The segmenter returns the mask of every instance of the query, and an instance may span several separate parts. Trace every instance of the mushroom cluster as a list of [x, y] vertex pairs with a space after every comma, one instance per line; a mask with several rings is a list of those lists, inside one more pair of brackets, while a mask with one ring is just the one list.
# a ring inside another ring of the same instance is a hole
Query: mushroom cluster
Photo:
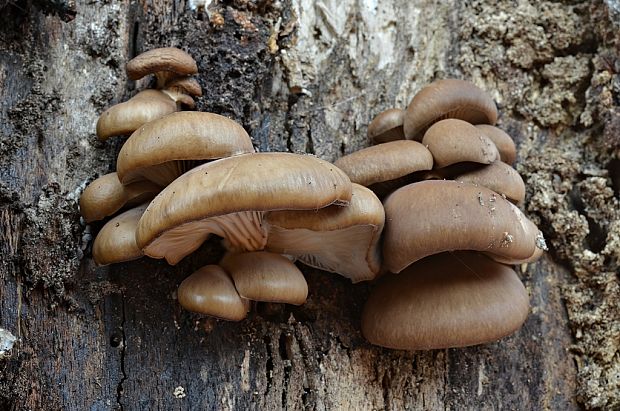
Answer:
[[529, 308], [527, 294], [516, 273], [509, 265], [535, 261], [546, 248], [541, 232], [517, 207], [525, 198], [525, 183], [511, 165], [516, 159], [516, 147], [511, 137], [494, 125], [498, 117], [498, 111], [491, 97], [472, 83], [461, 80], [448, 79], [434, 82], [415, 95], [406, 110], [391, 109], [379, 114], [368, 127], [369, 137], [376, 145], [340, 158], [335, 164], [348, 174], [352, 181], [367, 186], [383, 199], [386, 217], [383, 244], [384, 270], [395, 274], [385, 276], [367, 301], [362, 317], [362, 332], [372, 344], [399, 349], [429, 349], [466, 346], [496, 340], [518, 329], [525, 319]]

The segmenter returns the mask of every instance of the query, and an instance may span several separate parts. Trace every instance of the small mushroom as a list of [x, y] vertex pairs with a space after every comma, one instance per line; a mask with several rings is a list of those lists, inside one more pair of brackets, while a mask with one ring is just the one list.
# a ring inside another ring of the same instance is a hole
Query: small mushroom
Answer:
[[380, 271], [381, 260], [379, 243], [385, 220], [385, 215], [381, 202], [369, 189], [354, 183], [350, 202], [347, 207], [335, 206], [326, 207], [318, 210], [296, 211], [274, 211], [267, 213], [264, 224], [269, 230], [266, 247], [270, 251], [290, 255], [310, 266], [345, 276], [355, 283], [374, 279]]
[[202, 96], [202, 89], [200, 85], [197, 80], [192, 77], [182, 77], [173, 79], [166, 84], [163, 91], [165, 92], [168, 91], [174, 92], [196, 97]]
[[497, 127], [485, 124], [477, 124], [475, 127], [482, 132], [495, 144], [499, 152], [501, 161], [502, 161], [510, 165], [515, 164], [517, 153], [515, 144], [512, 138], [505, 132]]
[[177, 101], [169, 95], [159, 90], [144, 90], [137, 94], [128, 101], [114, 105], [101, 114], [97, 123], [96, 130], [98, 138], [102, 140], [106, 140], [110, 137], [120, 135], [127, 135], [132, 133], [144, 124], [174, 112], [178, 111]]
[[107, 222], [99, 232], [93, 243], [93, 259], [97, 265], [106, 265], [134, 260], [142, 257], [144, 252], [137, 246], [135, 237], [136, 229], [139, 220], [147, 206], [147, 203], [126, 211]]
[[236, 251], [255, 251], [263, 249], [267, 240], [267, 228], [262, 225], [264, 211], [301, 209], [316, 210], [334, 204], [347, 205], [351, 198], [351, 183], [347, 176], [332, 164], [311, 156], [286, 153], [255, 153], [226, 158], [198, 166], [175, 180], [152, 201], [141, 220], [137, 230], [138, 245], [152, 258], [165, 258], [172, 265], [197, 249], [212, 233], [224, 238], [229, 249]]
[[194, 312], [209, 315], [221, 319], [232, 321], [240, 321], [245, 318], [249, 309], [249, 301], [245, 300], [240, 297], [230, 276], [220, 267], [216, 265], [208, 265], [199, 269], [184, 280], [180, 285], [177, 292], [178, 300], [181, 306], [187, 310]]
[[453, 252], [440, 254], [426, 258], [410, 266], [398, 275], [388, 275], [372, 292], [364, 308], [362, 316], [362, 334], [373, 344], [395, 349], [414, 350], [423, 350], [470, 346], [494, 341], [512, 333], [521, 327], [529, 312], [529, 298], [527, 292], [515, 272], [507, 266], [495, 262], [477, 253], [469, 252]]
[[161, 118], [144, 125], [133, 133], [120, 150], [117, 162], [117, 173], [122, 183], [127, 184], [139, 180], [148, 180], [164, 187], [186, 171], [206, 161], [255, 152], [250, 138], [242, 126], [230, 119], [213, 113], [197, 112], [177, 112]]
[[516, 203], [520, 203], [524, 201], [525, 195], [525, 185], [522, 178], [517, 171], [507, 164], [501, 161], [495, 161], [495, 162], [472, 171], [467, 172], [456, 177], [455, 180], [474, 184], [486, 187], [502, 195], [504, 195], [510, 200]]
[[528, 258], [535, 252], [535, 242], [527, 219], [519, 209], [502, 197], [489, 189], [471, 184], [442, 180], [433, 180], [411, 184], [392, 193], [385, 201], [386, 224], [383, 248], [384, 262], [386, 269], [396, 274], [412, 263], [430, 255], [446, 251], [459, 250], [472, 250], [488, 252], [509, 259], [521, 259]]
[[472, 83], [467, 81], [455, 79], [445, 79], [436, 81], [420, 90], [414, 97], [407, 108], [403, 122], [404, 133], [407, 139], [421, 140], [426, 130], [437, 121], [448, 118], [457, 118], [473, 124], [495, 124], [498, 116], [496, 105], [488, 94]]
[[384, 111], [377, 115], [370, 123], [367, 130], [368, 136], [374, 144], [379, 144], [397, 140], [403, 140], [405, 139], [403, 127], [404, 110], [395, 108], [392, 108]]
[[362, 149], [340, 158], [334, 164], [346, 173], [353, 182], [368, 187], [381, 197], [399, 187], [411, 182], [413, 173], [424, 170], [430, 170], [433, 166], [433, 157], [427, 148], [419, 142], [406, 140], [397, 140]]
[[143, 202], [152, 199], [162, 188], [149, 181], [139, 181], [126, 185], [121, 184], [116, 173], [109, 173], [91, 182], [85, 189], [80, 198], [80, 211], [86, 222], [96, 221], [112, 215], [124, 207], [129, 207]]
[[465, 121], [457, 119], [446, 119], [433, 124], [425, 133], [422, 142], [432, 154], [434, 159], [435, 167], [442, 168], [458, 163], [469, 162], [484, 164], [489, 164], [498, 159], [499, 155], [498, 150], [491, 140], [475, 127]]
[[302, 272], [289, 260], [281, 255], [262, 251], [245, 253], [229, 253], [218, 263], [232, 278], [238, 292], [241, 297], [249, 300], [300, 305], [307, 301], [308, 287]]
[[173, 78], [196, 74], [198, 70], [195, 60], [186, 52], [177, 48], [170, 47], [158, 48], [147, 51], [135, 57], [127, 63], [126, 69], [128, 76], [131, 80], [137, 80], [150, 74], [155, 74], [157, 78], [157, 88], [162, 89], [168, 81]]

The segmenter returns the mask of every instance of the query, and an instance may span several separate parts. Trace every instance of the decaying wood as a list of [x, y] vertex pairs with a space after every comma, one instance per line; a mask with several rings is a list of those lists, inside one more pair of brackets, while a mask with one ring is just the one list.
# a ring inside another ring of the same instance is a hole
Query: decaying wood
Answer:
[[[39, 1], [0, 3], [0, 256], [0, 326], [20, 339], [0, 362], [0, 409], [357, 409], [569, 409], [619, 407], [618, 382], [609, 377], [618, 366], [617, 334], [618, 314], [617, 277], [618, 212], [614, 215], [619, 177], [608, 174], [619, 147], [618, 75], [619, 71], [616, 1], [587, 4], [489, 2], [371, 1], [233, 1], [208, 4], [196, 1], [74, 2]], [[449, 76], [471, 79], [492, 92], [502, 111], [500, 123], [519, 142], [519, 168], [529, 185], [527, 210], [542, 226], [553, 252], [521, 273], [531, 297], [532, 313], [519, 333], [495, 343], [476, 347], [425, 352], [391, 351], [368, 345], [359, 333], [360, 311], [372, 285], [357, 284], [317, 270], [305, 269], [310, 289], [309, 301], [301, 307], [258, 304], [250, 318], [240, 323], [217, 322], [182, 311], [174, 299], [177, 284], [200, 265], [216, 262], [223, 252], [214, 240], [173, 268], [152, 259], [100, 268], [92, 262], [89, 246], [100, 225], [82, 225], [75, 202], [87, 182], [113, 169], [121, 139], [98, 142], [93, 132], [98, 113], [149, 85], [127, 81], [124, 63], [139, 52], [155, 46], [180, 46], [197, 58], [204, 95], [197, 109], [225, 114], [243, 124], [261, 151], [311, 152], [328, 161], [367, 145], [366, 126], [376, 113], [390, 107], [404, 107], [416, 91], [434, 79]], [[598, 261], [596, 281], [587, 278], [588, 250]], [[574, 196], [592, 201], [575, 207]], [[595, 238], [589, 233], [598, 227], [603, 232]], [[558, 164], [554, 172], [544, 164]]]

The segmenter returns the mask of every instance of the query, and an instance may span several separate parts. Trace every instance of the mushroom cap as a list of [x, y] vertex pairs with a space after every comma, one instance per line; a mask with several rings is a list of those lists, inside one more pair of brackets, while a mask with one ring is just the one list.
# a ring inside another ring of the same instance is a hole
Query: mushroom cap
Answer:
[[250, 303], [240, 297], [231, 278], [222, 268], [216, 265], [208, 265], [201, 268], [189, 276], [182, 282], [178, 288], [177, 295], [180, 305], [187, 310], [194, 312], [208, 315], [226, 320], [235, 321], [240, 321], [246, 317]]
[[373, 344], [395, 349], [416, 350], [438, 349], [468, 346], [495, 341], [514, 332], [521, 327], [529, 312], [529, 301], [528, 294], [515, 272], [509, 267], [495, 262], [477, 253], [469, 252], [455, 252], [431, 256], [412, 265], [398, 275], [389, 275], [372, 291], [362, 313], [362, 334]]
[[182, 77], [178, 78], [175, 78], [165, 84], [165, 89], [178, 92], [183, 93], [190, 96], [202, 96], [202, 89], [200, 85], [196, 79], [192, 77]]
[[380, 145], [364, 148], [338, 159], [334, 164], [346, 173], [352, 182], [365, 186], [397, 179], [415, 172], [423, 170], [430, 170], [433, 166], [433, 157], [427, 148], [419, 142], [406, 140], [399, 140], [384, 143]]
[[472, 171], [467, 172], [456, 177], [455, 180], [474, 184], [486, 187], [502, 195], [504, 195], [510, 200], [516, 203], [524, 202], [525, 194], [525, 186], [523, 180], [517, 171], [507, 164], [501, 161], [496, 161]]
[[168, 47], [164, 48], [158, 48], [147, 51], [135, 57], [128, 62], [126, 66], [127, 75], [132, 80], [137, 80], [147, 75], [159, 72], [170, 72], [180, 76], [185, 76], [195, 74], [198, 70], [196, 62], [191, 55], [180, 49], [173, 47]]
[[107, 222], [99, 232], [94, 241], [92, 252], [94, 261], [98, 265], [106, 265], [134, 260], [142, 257], [144, 252], [137, 246], [135, 238], [136, 228], [139, 220], [148, 204], [144, 204], [124, 212]]
[[432, 154], [434, 160], [435, 166], [440, 168], [463, 162], [472, 162], [484, 164], [489, 164], [499, 159], [499, 153], [494, 143], [479, 130], [468, 122], [457, 119], [446, 119], [433, 124], [425, 133], [422, 142]]
[[176, 112], [144, 125], [133, 133], [120, 150], [117, 162], [117, 173], [122, 183], [127, 184], [137, 180], [150, 180], [164, 187], [188, 169], [197, 165], [198, 161], [210, 160], [242, 154], [254, 152], [251, 139], [241, 125], [225, 117], [213, 113], [197, 112]]
[[236, 237], [246, 251], [255, 251], [265, 244], [261, 239], [265, 234], [260, 220], [264, 211], [294, 209], [305, 209], [316, 210], [332, 204], [348, 204], [351, 198], [351, 184], [346, 174], [332, 164], [312, 156], [287, 153], [257, 153], [226, 158], [201, 165], [186, 173], [174, 181], [152, 201], [140, 222], [137, 231], [138, 243], [147, 255], [157, 258], [165, 258], [170, 262], [179, 260], [196, 249], [212, 232], [230, 238]]
[[517, 154], [516, 146], [512, 138], [505, 132], [497, 127], [486, 124], [477, 124], [475, 127], [484, 133], [496, 146], [499, 152], [501, 161], [511, 165], [515, 162]]
[[138, 181], [134, 183], [126, 185], [122, 185], [116, 173], [110, 173], [96, 179], [87, 186], [80, 197], [80, 211], [86, 222], [90, 222], [100, 220], [115, 213], [124, 207], [139, 204], [154, 197], [162, 189], [154, 183], [147, 181]]
[[433, 123], [446, 118], [457, 118], [473, 124], [495, 124], [498, 116], [496, 105], [489, 95], [471, 82], [455, 79], [445, 79], [436, 81], [425, 87], [415, 95], [406, 110], [403, 123], [404, 133], [407, 139], [421, 140], [424, 133]]
[[231, 277], [240, 296], [249, 300], [300, 305], [307, 300], [308, 288], [305, 278], [299, 269], [288, 259], [279, 254], [260, 251], [245, 253], [229, 253], [218, 263]]
[[105, 140], [111, 136], [131, 134], [144, 124], [174, 112], [178, 110], [176, 102], [164, 92], [157, 90], [143, 90], [129, 100], [125, 102], [117, 104], [109, 108], [101, 114], [98, 120], [96, 128], [98, 139]]
[[383, 248], [384, 264], [388, 271], [397, 273], [414, 262], [430, 255], [446, 251], [461, 250], [472, 250], [490, 252], [504, 258], [517, 259], [528, 258], [534, 253], [535, 243], [532, 237], [527, 217], [513, 204], [489, 189], [471, 184], [444, 180], [429, 180], [405, 186], [391, 194], [385, 201], [386, 224]]
[[385, 220], [385, 214], [381, 203], [373, 192], [364, 187], [354, 183], [350, 204], [346, 207], [332, 206], [317, 210], [301, 211], [272, 211], [265, 216], [265, 224], [269, 229], [266, 248], [267, 250], [293, 256], [309, 266], [340, 274], [350, 279], [353, 283], [374, 279], [379, 272], [381, 263], [379, 243]]
[[374, 117], [368, 127], [367, 134], [374, 144], [386, 143], [386, 142], [405, 139], [403, 128], [404, 110], [395, 108], [392, 108], [384, 111]]

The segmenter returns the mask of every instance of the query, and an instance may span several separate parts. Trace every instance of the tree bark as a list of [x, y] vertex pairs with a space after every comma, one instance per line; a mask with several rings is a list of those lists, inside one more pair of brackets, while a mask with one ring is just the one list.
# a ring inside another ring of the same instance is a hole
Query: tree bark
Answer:
[[[352, 0], [232, 1], [214, 3], [154, 0], [86, 2], [32, 0], [25, 2], [0, 2], [0, 159], [0, 326], [19, 339], [0, 359], [0, 409], [149, 409], [563, 409], [620, 407], [618, 371], [620, 304], [617, 299], [620, 232], [617, 159], [620, 140], [618, 2], [610, 1], [590, 4], [432, 1], [391, 0], [382, 2]], [[439, 77], [470, 78], [491, 93], [501, 109], [500, 125], [514, 137], [519, 147], [519, 169], [528, 184], [527, 213], [540, 224], [553, 249], [538, 263], [518, 268], [531, 297], [532, 310], [522, 330], [498, 342], [469, 348], [416, 352], [393, 351], [369, 345], [360, 334], [360, 312], [373, 284], [353, 284], [335, 275], [303, 267], [310, 288], [309, 301], [301, 307], [257, 304], [247, 320], [232, 324], [183, 312], [173, 296], [180, 281], [202, 265], [217, 262], [223, 251], [214, 240], [174, 267], [149, 259], [106, 267], [95, 267], [88, 248], [102, 224], [83, 225], [76, 202], [88, 181], [113, 170], [122, 138], [99, 142], [93, 132], [97, 117], [107, 107], [148, 86], [148, 81], [128, 82], [123, 66], [134, 55], [158, 46], [179, 46], [196, 58], [204, 94], [196, 108], [229, 116], [245, 126], [259, 151], [309, 152], [329, 161], [368, 145], [365, 128], [374, 115], [388, 107], [405, 107], [417, 90]]]

